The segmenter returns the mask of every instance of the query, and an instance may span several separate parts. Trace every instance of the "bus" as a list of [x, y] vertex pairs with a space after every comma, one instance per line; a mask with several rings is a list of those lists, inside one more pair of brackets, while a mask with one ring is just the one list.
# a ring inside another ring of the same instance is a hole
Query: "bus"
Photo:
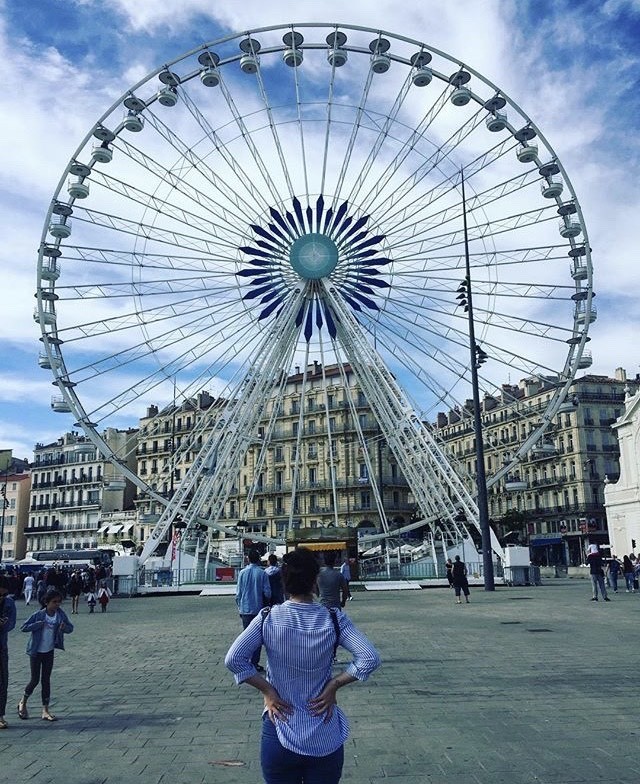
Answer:
[[82, 567], [89, 566], [112, 566], [112, 553], [105, 549], [58, 549], [54, 550], [47, 550], [27, 552], [25, 559], [16, 562], [17, 567], [36, 567], [45, 569], [54, 566]]

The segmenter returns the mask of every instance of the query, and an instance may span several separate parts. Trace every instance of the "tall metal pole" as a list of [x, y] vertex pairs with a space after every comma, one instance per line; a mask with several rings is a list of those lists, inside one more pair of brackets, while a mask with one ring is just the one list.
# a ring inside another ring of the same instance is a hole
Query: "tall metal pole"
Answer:
[[481, 413], [478, 379], [479, 352], [476, 343], [473, 310], [469, 248], [464, 171], [461, 169], [461, 180], [464, 234], [465, 262], [465, 280], [469, 337], [471, 379], [472, 383], [474, 424], [474, 428], [476, 447], [476, 468], [477, 502], [482, 541], [484, 591], [494, 591], [495, 587], [488, 508]]

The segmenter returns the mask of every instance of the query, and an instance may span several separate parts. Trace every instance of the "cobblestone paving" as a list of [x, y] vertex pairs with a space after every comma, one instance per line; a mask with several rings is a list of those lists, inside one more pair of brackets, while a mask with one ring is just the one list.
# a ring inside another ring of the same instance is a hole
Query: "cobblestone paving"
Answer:
[[[355, 684], [338, 693], [353, 730], [345, 748], [345, 784], [566, 784], [603, 781], [630, 784], [640, 781], [638, 654], [640, 650], [640, 596], [620, 593], [609, 603], [591, 602], [588, 582], [548, 581], [540, 588], [498, 588], [494, 594], [473, 590], [471, 604], [458, 606], [447, 589], [358, 593], [347, 611], [379, 647], [384, 665], [366, 684]], [[14, 710], [28, 677], [27, 636], [15, 630], [10, 636], [9, 730], [0, 732], [0, 782], [43, 784], [260, 784], [258, 754], [261, 698], [251, 687], [236, 687], [223, 664], [224, 653], [240, 628], [233, 597], [167, 596], [112, 600], [108, 613], [90, 615], [83, 606], [65, 652], [55, 653], [52, 709], [61, 719], [52, 725], [40, 720], [38, 691], [30, 701], [32, 718], [20, 722]], [[19, 624], [31, 610], [18, 603]]]

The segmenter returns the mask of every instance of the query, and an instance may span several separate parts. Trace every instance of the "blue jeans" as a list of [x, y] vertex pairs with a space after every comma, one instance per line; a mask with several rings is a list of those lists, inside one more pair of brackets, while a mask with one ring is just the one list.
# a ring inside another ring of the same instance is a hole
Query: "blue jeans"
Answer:
[[634, 576], [633, 572], [625, 572], [624, 575], [626, 583], [626, 588], [628, 591], [632, 591], [634, 587]]
[[275, 726], [265, 713], [263, 719], [261, 745], [261, 765], [265, 784], [338, 784], [341, 777], [344, 759], [344, 746], [340, 746], [337, 750], [326, 756], [321, 757], [301, 755], [284, 748], [278, 739]]
[[[246, 629], [257, 615], [258, 614], [240, 614], [243, 629]], [[257, 667], [259, 665], [261, 649], [260, 645], [252, 655], [251, 660], [252, 664]]]
[[607, 593], [606, 591], [604, 577], [600, 575], [595, 575], [591, 574], [592, 588], [592, 594], [594, 598], [598, 598], [598, 587], [603, 598], [607, 599]]
[[618, 579], [619, 573], [617, 572], [610, 572], [609, 575], [609, 579], [614, 592], [617, 592], [618, 588]]

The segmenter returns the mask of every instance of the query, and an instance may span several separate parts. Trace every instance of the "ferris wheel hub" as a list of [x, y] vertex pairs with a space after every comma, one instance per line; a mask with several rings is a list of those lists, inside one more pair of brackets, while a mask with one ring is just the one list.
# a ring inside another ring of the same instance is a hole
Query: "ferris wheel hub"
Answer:
[[309, 233], [298, 238], [294, 241], [290, 249], [289, 256], [290, 262], [295, 271], [305, 280], [316, 280], [328, 276], [335, 268], [338, 262], [338, 249], [333, 240], [321, 233]]

